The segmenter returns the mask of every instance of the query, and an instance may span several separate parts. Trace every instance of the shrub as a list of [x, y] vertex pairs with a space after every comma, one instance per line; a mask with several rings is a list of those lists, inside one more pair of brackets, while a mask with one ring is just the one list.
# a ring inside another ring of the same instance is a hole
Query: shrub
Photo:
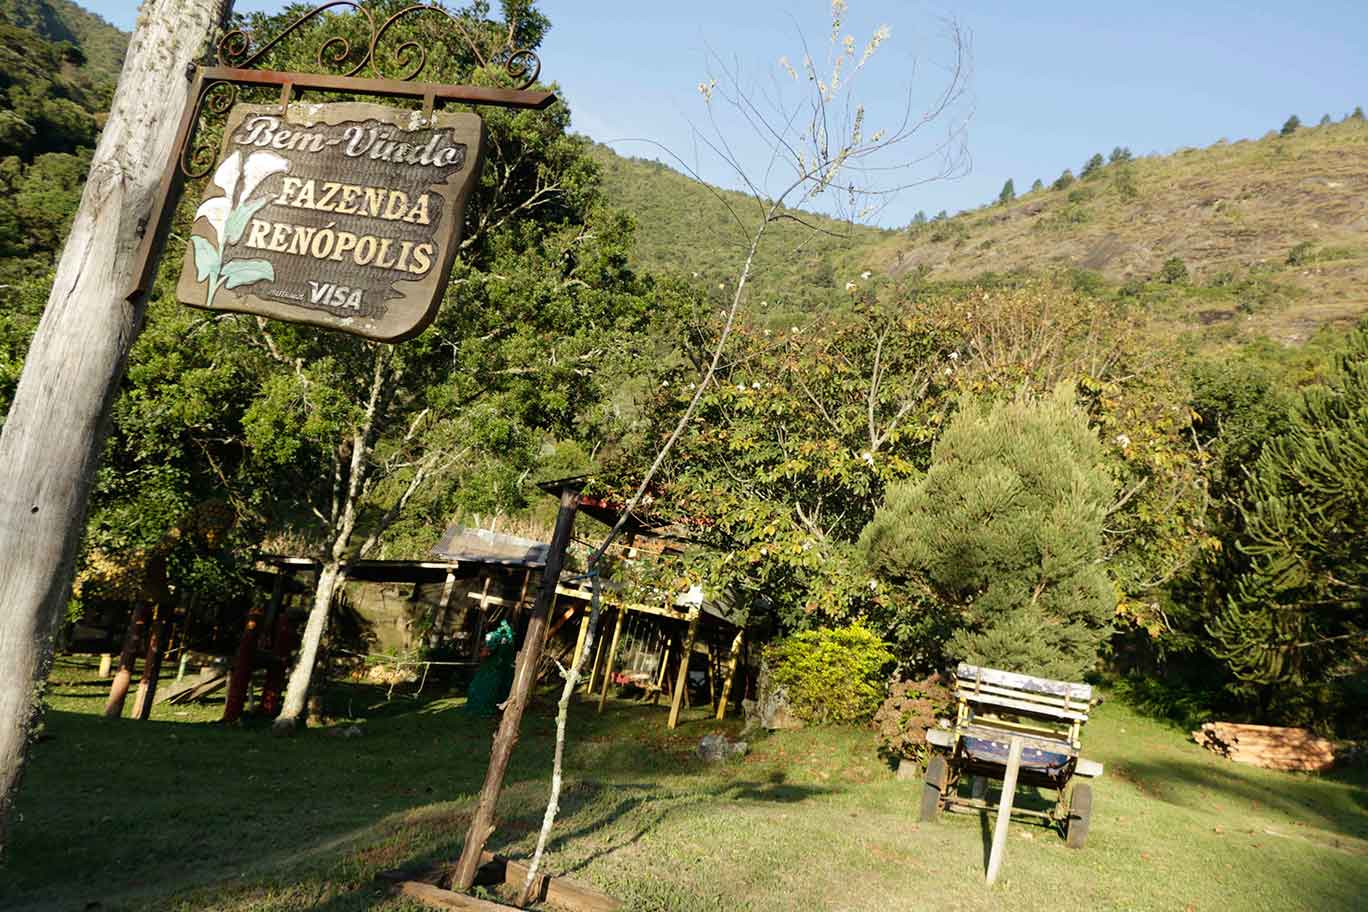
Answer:
[[1010, 177], [1004, 184], [997, 199], [998, 204], [1005, 204], [1014, 200], [1016, 195], [1013, 181]]
[[1298, 116], [1293, 114], [1285, 122], [1280, 131], [1280, 135], [1285, 137], [1293, 134], [1300, 128], [1301, 124]]
[[1114, 148], [1109, 158], [1109, 163], [1114, 164], [1128, 162], [1133, 159], [1133, 154], [1129, 148], [1119, 146]]
[[825, 628], [799, 632], [771, 647], [766, 653], [775, 683], [786, 688], [791, 707], [798, 716], [808, 721], [824, 723], [847, 723], [867, 720], [876, 712], [884, 696], [887, 669], [895, 660], [880, 638], [858, 623], [844, 628]]
[[1127, 202], [1134, 200], [1138, 195], [1138, 190], [1131, 166], [1127, 163], [1123, 163], [1114, 171], [1113, 184], [1120, 198]]
[[889, 687], [889, 694], [874, 716], [873, 725], [877, 733], [880, 755], [895, 759], [906, 759], [924, 762], [928, 753], [925, 737], [925, 730], [936, 726], [937, 718], [951, 713], [953, 702], [952, 693], [938, 673], [917, 681], [895, 681]]
[[1182, 284], [1188, 281], [1189, 273], [1184, 261], [1178, 257], [1171, 257], [1164, 262], [1160, 270], [1158, 279], [1165, 284]]
[[1104, 465], [1102, 445], [1073, 400], [1073, 389], [1065, 385], [1043, 401], [1016, 400], [991, 407], [968, 401], [935, 444], [930, 468], [924, 475], [890, 486], [883, 505], [860, 537], [872, 573], [895, 586], [929, 594], [934, 609], [948, 614], [953, 634], [942, 644], [946, 657], [1060, 679], [1078, 680], [1094, 664], [1115, 613], [1116, 591], [1104, 568], [1103, 523], [1115, 489]]
[[1056, 180], [1052, 185], [1052, 189], [1057, 190], [1062, 190], [1067, 188], [1074, 183], [1075, 178], [1071, 171], [1066, 169]]
[[1315, 248], [1313, 243], [1309, 241], [1303, 241], [1294, 246], [1290, 251], [1285, 262], [1289, 265], [1296, 266], [1307, 265], [1315, 261]]
[[1042, 190], [1044, 187], [1043, 181], [1040, 178], [1036, 178], [1033, 182], [1030, 188], [1031, 192], [1036, 192]]
[[1099, 153], [1095, 154], [1086, 162], [1081, 171], [1080, 176], [1086, 179], [1098, 173], [1103, 167], [1105, 163], [1103, 156]]

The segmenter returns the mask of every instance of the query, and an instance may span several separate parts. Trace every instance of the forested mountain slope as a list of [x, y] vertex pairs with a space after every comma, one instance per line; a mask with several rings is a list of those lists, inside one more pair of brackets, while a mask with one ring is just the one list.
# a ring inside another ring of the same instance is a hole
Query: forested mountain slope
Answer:
[[78, 48], [85, 60], [85, 68], [93, 80], [116, 80], [122, 67], [128, 36], [100, 17], [86, 10], [71, 0], [0, 0], [0, 17], [18, 27], [28, 29], [50, 42], [66, 42]]
[[[1158, 156], [1120, 160], [1093, 168], [1086, 177], [1061, 179], [1013, 200], [891, 231], [845, 226], [817, 218], [822, 227], [843, 236], [837, 239], [788, 223], [766, 253], [771, 270], [761, 285], [764, 295], [813, 304], [866, 268], [893, 276], [923, 275], [926, 280], [969, 281], [991, 272], [1074, 270], [1087, 282], [1113, 284], [1148, 297], [1152, 316], [1166, 328], [1191, 329], [1215, 338], [1269, 335], [1286, 342], [1302, 341], [1323, 324], [1346, 324], [1368, 310], [1368, 186], [1368, 122], [1353, 115], [1342, 122]], [[622, 158], [601, 146], [596, 150], [611, 199], [638, 216], [637, 255], [642, 265], [724, 282], [734, 271], [740, 235], [727, 229], [725, 208], [704, 188], [658, 162]], [[723, 196], [745, 207], [746, 197], [723, 191]]]

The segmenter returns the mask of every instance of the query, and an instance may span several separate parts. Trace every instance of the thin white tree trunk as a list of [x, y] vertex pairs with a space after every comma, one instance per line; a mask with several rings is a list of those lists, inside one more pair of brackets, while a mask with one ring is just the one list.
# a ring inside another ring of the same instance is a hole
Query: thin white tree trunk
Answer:
[[149, 226], [160, 177], [169, 157], [189, 91], [188, 66], [202, 58], [231, 6], [231, 0], [147, 0], [140, 13], [108, 119], [95, 152], [82, 200], [58, 265], [48, 304], [35, 334], [0, 441], [0, 690], [0, 852], [5, 846], [5, 825], [22, 768], [29, 731], [41, 704], [41, 690], [51, 658], [53, 632], [69, 597], [71, 577], [110, 410], [125, 368], [128, 353], [142, 326], [145, 303], [124, 300], [132, 284], [141, 234]]
[[273, 724], [273, 730], [278, 733], [287, 734], [293, 733], [304, 714], [313, 670], [322, 638], [325, 631], [334, 594], [343, 577], [339, 560], [326, 563], [321, 569], [314, 600], [301, 641], [298, 658], [289, 678], [281, 712]]
[[335, 499], [329, 519], [334, 533], [327, 557], [321, 569], [314, 600], [302, 639], [298, 656], [290, 674], [281, 711], [272, 725], [275, 734], [293, 734], [297, 729], [305, 710], [318, 649], [326, 628], [334, 592], [344, 577], [341, 568], [347, 554], [355, 527], [357, 503], [366, 487], [370, 468], [369, 457], [383, 396], [390, 358], [389, 350], [382, 346], [374, 346], [375, 361], [366, 410], [361, 425], [354, 430], [347, 482], [340, 502]]

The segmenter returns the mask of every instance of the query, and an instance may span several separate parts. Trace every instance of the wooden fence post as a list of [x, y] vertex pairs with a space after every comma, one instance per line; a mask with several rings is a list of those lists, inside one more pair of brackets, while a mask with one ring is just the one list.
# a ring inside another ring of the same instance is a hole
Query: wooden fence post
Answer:
[[495, 828], [495, 814], [504, 776], [514, 747], [518, 739], [521, 719], [531, 696], [546, 635], [547, 619], [556, 591], [579, 504], [578, 487], [562, 486], [560, 506], [542, 577], [542, 581], [518, 658], [512, 690], [493, 741], [488, 769], [477, 807], [472, 819], [453, 878], [453, 889], [463, 892], [469, 890], [474, 881], [484, 847]]

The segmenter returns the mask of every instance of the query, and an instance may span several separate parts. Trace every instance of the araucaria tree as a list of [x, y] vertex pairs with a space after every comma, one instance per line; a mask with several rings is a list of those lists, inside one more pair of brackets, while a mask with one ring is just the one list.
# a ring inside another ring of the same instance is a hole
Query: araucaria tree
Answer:
[[951, 634], [942, 657], [1052, 677], [1076, 680], [1094, 664], [1116, 608], [1116, 591], [1104, 568], [1103, 520], [1113, 499], [1113, 484], [1103, 466], [1103, 448], [1075, 403], [1072, 387], [1062, 386], [1053, 395], [1034, 402], [1022, 398], [990, 406], [971, 402], [949, 423], [934, 449], [931, 467], [924, 475], [891, 487], [883, 506], [862, 535], [861, 543], [873, 574], [905, 592], [907, 611], [935, 615]]
[[1256, 683], [1341, 684], [1368, 673], [1368, 484], [1368, 324], [1360, 324], [1326, 383], [1308, 388], [1291, 413], [1289, 428], [1266, 444], [1252, 469], [1241, 509], [1244, 529], [1236, 545], [1249, 562], [1224, 610], [1209, 626], [1214, 651], [1240, 679]]

